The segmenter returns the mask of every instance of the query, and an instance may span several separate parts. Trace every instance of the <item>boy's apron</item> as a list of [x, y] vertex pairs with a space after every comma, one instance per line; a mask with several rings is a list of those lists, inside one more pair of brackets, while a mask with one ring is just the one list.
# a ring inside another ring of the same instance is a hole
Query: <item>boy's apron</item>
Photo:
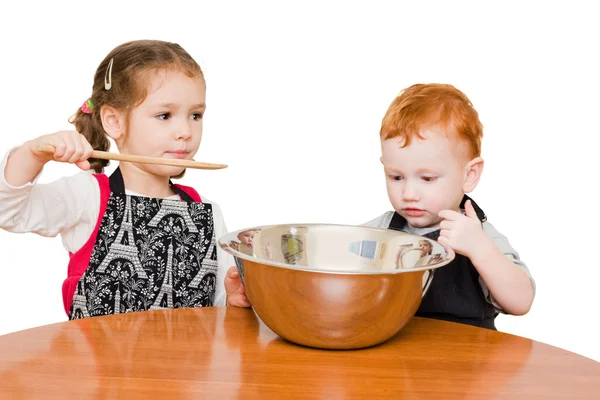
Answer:
[[109, 178], [110, 192], [89, 260], [89, 265], [77, 283], [68, 315], [70, 320], [88, 317], [164, 308], [199, 307], [212, 306], [217, 282], [217, 256], [212, 205], [194, 201], [191, 196], [178, 185], [171, 185], [182, 200], [165, 199], [126, 195], [122, 175], [118, 167]]
[[[423, 298], [415, 316], [439, 319], [471, 325], [496, 330], [495, 322], [498, 312], [485, 298], [479, 281], [480, 275], [469, 258], [457, 253], [454, 260], [446, 265], [435, 270], [432, 280], [427, 292]], [[395, 211], [388, 229], [403, 231], [407, 221]], [[463, 210], [466, 200], [470, 200], [480, 221], [486, 221], [487, 217], [481, 208], [468, 196], [464, 195], [460, 206]], [[433, 240], [437, 240], [440, 234], [440, 229], [423, 235]]]

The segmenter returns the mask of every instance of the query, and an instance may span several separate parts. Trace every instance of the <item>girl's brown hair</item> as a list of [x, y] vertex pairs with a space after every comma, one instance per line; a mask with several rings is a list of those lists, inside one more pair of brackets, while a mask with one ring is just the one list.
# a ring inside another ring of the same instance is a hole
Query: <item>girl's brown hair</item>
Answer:
[[[95, 73], [92, 90], [91, 100], [92, 106], [91, 114], [84, 113], [80, 107], [69, 120], [75, 127], [78, 132], [85, 136], [95, 150], [107, 151], [111, 148], [108, 136], [103, 127], [100, 115], [100, 111], [103, 106], [111, 106], [118, 110], [128, 112], [143, 102], [147, 95], [149, 73], [161, 70], [178, 70], [190, 77], [204, 77], [201, 69], [197, 62], [178, 44], [155, 40], [138, 40], [125, 43], [112, 50], [99, 65]], [[89, 158], [91, 169], [98, 173], [102, 173], [108, 164], [108, 160]], [[108, 88], [105, 84], [105, 80], [111, 82]], [[173, 178], [182, 177], [183, 173]]]

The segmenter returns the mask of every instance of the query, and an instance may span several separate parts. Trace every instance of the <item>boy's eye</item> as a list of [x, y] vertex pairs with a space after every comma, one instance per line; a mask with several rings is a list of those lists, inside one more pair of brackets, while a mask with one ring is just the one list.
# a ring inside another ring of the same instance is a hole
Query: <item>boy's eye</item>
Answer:
[[437, 178], [438, 177], [425, 176], [421, 178], [423, 179], [423, 180], [427, 182], [432, 182], [436, 180]]
[[170, 115], [170, 113], [163, 113], [158, 115], [157, 114], [157, 118], [163, 120], [169, 119]]
[[195, 113], [192, 115], [192, 119], [194, 120], [198, 120], [202, 119], [203, 115], [202, 113]]
[[402, 176], [390, 175], [389, 178], [396, 181], [399, 181], [403, 179]]

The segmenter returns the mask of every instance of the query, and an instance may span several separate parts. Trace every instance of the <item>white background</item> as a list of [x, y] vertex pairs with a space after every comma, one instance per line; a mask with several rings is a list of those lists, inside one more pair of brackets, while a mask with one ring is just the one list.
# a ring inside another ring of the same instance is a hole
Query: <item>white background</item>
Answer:
[[[599, 165], [597, 153], [600, 80], [598, 54], [600, 30], [591, 2], [505, 1], [493, 6], [485, 2], [324, 2], [183, 2], [165, 1], [14, 2], [3, 6], [0, 16], [0, 101], [1, 109], [0, 148], [2, 152], [36, 136], [70, 128], [67, 119], [90, 94], [93, 74], [99, 62], [115, 46], [129, 40], [147, 38], [176, 41], [185, 48], [205, 67], [208, 86], [204, 138], [197, 160], [230, 164], [228, 169], [217, 171], [189, 170], [183, 181], [222, 205], [229, 230], [270, 223], [317, 222], [360, 224], [389, 209], [379, 154], [378, 128], [388, 105], [402, 88], [418, 82], [449, 82], [465, 92], [479, 111], [484, 127], [483, 156], [486, 162], [481, 183], [472, 194], [488, 215], [490, 222], [508, 237], [536, 278], [538, 289], [532, 310], [524, 317], [499, 316], [498, 329], [561, 347], [600, 361], [600, 348], [595, 327], [599, 279], [597, 193]], [[0, 334], [66, 320], [62, 305], [61, 284], [66, 276], [68, 257], [59, 239], [0, 232]], [[41, 182], [78, 172], [74, 165], [48, 164]]]

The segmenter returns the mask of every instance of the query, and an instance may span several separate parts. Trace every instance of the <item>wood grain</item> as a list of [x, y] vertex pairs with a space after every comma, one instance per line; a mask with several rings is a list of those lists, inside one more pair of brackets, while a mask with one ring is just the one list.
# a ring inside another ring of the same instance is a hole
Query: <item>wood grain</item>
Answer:
[[91, 318], [60, 323], [0, 336], [0, 399], [101, 399], [110, 398], [139, 399], [155, 398], [184, 399], [196, 398], [239, 399], [361, 399], [384, 398], [468, 399], [475, 398], [527, 399], [595, 399], [600, 391], [600, 363], [561, 349], [520, 337], [458, 324], [414, 317], [398, 335], [381, 345], [361, 350], [319, 350], [295, 345], [279, 338], [260, 321], [251, 309], [212, 307], [203, 309], [161, 310]]

